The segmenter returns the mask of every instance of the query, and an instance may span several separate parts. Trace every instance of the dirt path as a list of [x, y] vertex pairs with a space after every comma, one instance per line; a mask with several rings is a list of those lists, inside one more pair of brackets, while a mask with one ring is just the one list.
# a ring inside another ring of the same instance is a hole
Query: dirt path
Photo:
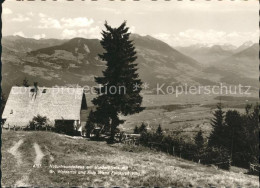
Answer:
[[[29, 175], [31, 172], [31, 170], [30, 170], [27, 172], [23, 173], [21, 179], [17, 180], [15, 184], [16, 187], [21, 187], [28, 186], [29, 184]], [[44, 156], [43, 152], [41, 151], [40, 146], [36, 143], [34, 143], [33, 146], [35, 150], [36, 155], [34, 163], [34, 165], [41, 165], [41, 161]], [[16, 156], [17, 161], [20, 165], [22, 163], [22, 159], [21, 155], [17, 150], [19, 147], [23, 142], [22, 140], [18, 140], [20, 141], [14, 145], [10, 150], [14, 156]]]
[[29, 185], [28, 181], [29, 183], [29, 179], [28, 175], [23, 175], [21, 179], [17, 181], [16, 180], [15, 187], [27, 187]]
[[[22, 156], [20, 152], [18, 150], [19, 148], [23, 143], [24, 142], [21, 138], [17, 143], [13, 144], [15, 145], [11, 147], [8, 151], [10, 153], [14, 156], [17, 162], [18, 169], [19, 168], [21, 168], [22, 162]], [[28, 186], [29, 179], [27, 174], [25, 174], [27, 173], [23, 174], [21, 179], [17, 180], [15, 184], [15, 187]]]
[[33, 145], [36, 153], [36, 157], [34, 163], [36, 165], [41, 165], [41, 161], [44, 156], [45, 156], [40, 148], [40, 147], [37, 143], [33, 143], [35, 144]]
[[18, 150], [20, 146], [24, 141], [21, 139], [16, 143], [15, 142], [14, 146], [9, 149], [8, 152], [12, 154], [15, 158], [17, 162], [17, 164], [19, 167], [22, 163], [22, 158], [21, 154]]

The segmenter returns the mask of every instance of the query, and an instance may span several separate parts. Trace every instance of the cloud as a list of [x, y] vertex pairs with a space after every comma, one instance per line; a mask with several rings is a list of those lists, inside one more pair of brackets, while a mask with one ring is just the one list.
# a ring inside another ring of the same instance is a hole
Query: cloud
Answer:
[[13, 36], [17, 36], [26, 37], [24, 33], [21, 31], [13, 33]]
[[65, 27], [87, 27], [93, 24], [94, 22], [94, 20], [93, 19], [89, 19], [85, 17], [78, 17], [76, 18], [62, 18], [61, 21], [63, 24], [62, 26]]
[[168, 41], [170, 39], [171, 35], [166, 33], [160, 33], [153, 35], [154, 37], [164, 41]]
[[190, 29], [183, 31], [176, 34], [161, 33], [155, 34], [153, 36], [173, 46], [187, 46], [196, 44], [200, 43], [209, 44], [207, 45], [223, 44], [227, 43], [232, 44], [238, 46], [245, 42], [246, 41], [250, 41], [257, 42], [258, 40], [258, 31], [252, 32], [239, 32], [235, 31], [231, 32], [218, 31], [214, 30], [208, 30], [204, 31], [195, 29]]
[[100, 26], [95, 26], [97, 27], [94, 27], [86, 29], [76, 29], [78, 30], [72, 29], [64, 29], [61, 34], [61, 37], [67, 39], [73, 38], [76, 37], [93, 38], [99, 38], [99, 39], [101, 38], [100, 34], [100, 30], [102, 30], [98, 27]]
[[[20, 31], [18, 32], [13, 33], [13, 36], [18, 36], [26, 38], [28, 37], [21, 31]], [[39, 40], [39, 39], [44, 38], [47, 36], [44, 34], [36, 34], [38, 35], [33, 35], [32, 39], [33, 38]]]
[[135, 33], [136, 29], [134, 26], [130, 26], [132, 27], [129, 27], [129, 32], [134, 33]]
[[33, 12], [29, 12], [25, 14], [29, 16], [31, 17], [35, 15], [34, 14]]
[[65, 29], [64, 31], [63, 29], [62, 35], [61, 33], [62, 38], [73, 38], [77, 36], [77, 31], [75, 30]]
[[94, 26], [96, 27], [93, 27], [89, 29], [82, 29], [78, 30], [79, 36], [80, 36], [88, 38], [96, 38], [100, 39], [101, 37], [101, 33], [100, 35], [101, 30], [99, 26]]
[[37, 27], [40, 29], [55, 28], [58, 29], [62, 28], [59, 20], [49, 17], [47, 17], [44, 15], [40, 13], [39, 15], [41, 18], [39, 22], [40, 22], [40, 25]]
[[18, 14], [17, 17], [13, 18], [12, 17], [12, 21], [17, 22], [24, 22], [32, 20], [30, 18], [25, 16], [21, 14]]
[[37, 14], [40, 16], [38, 17], [46, 17], [46, 15], [42, 13]]
[[44, 34], [37, 34], [39, 35], [34, 35], [33, 38], [38, 40], [46, 37], [46, 35]]
[[87, 27], [91, 26], [94, 22], [94, 20], [93, 19], [89, 19], [85, 17], [67, 18], [56, 19], [51, 17], [48, 17], [47, 15], [40, 13], [38, 15], [40, 18], [40, 25], [38, 25], [38, 28], [41, 29], [53, 28], [58, 29], [66, 29], [78, 27]]
[[12, 14], [13, 13], [11, 9], [7, 8], [3, 8], [3, 14], [8, 15], [8, 14]]

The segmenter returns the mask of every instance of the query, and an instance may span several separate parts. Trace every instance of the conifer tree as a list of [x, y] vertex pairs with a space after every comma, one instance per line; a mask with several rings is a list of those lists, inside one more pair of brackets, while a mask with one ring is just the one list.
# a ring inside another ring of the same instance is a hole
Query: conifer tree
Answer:
[[202, 131], [200, 130], [195, 137], [195, 143], [198, 149], [201, 149], [203, 147], [204, 143], [204, 139], [202, 133]]
[[228, 110], [226, 113], [225, 122], [227, 126], [225, 130], [226, 135], [225, 138], [226, 142], [224, 145], [230, 152], [231, 160], [233, 157], [233, 153], [238, 152], [243, 146], [242, 140], [244, 139], [243, 132], [243, 122], [241, 116], [239, 112], [235, 110]]
[[145, 124], [143, 123], [142, 123], [139, 129], [139, 133], [146, 133], [147, 132], [147, 128]]
[[101, 44], [105, 51], [104, 53], [99, 55], [100, 59], [106, 62], [106, 68], [103, 72], [103, 76], [97, 77], [96, 76], [95, 81], [101, 86], [96, 89], [98, 96], [97, 98], [93, 99], [93, 104], [97, 106], [96, 114], [103, 114], [103, 116], [99, 116], [99, 118], [102, 118], [103, 123], [107, 124], [110, 128], [111, 132], [111, 136], [109, 142], [113, 143], [114, 141], [115, 131], [118, 125], [125, 122], [119, 119], [119, 114], [127, 115], [141, 112], [144, 109], [141, 106], [142, 100], [142, 96], [140, 95], [141, 87], [142, 83], [137, 72], [137, 64], [133, 62], [137, 59], [135, 48], [132, 41], [129, 39], [130, 33], [128, 32], [129, 28], [126, 25], [126, 21], [117, 28], [113, 28], [106, 23], [105, 24], [106, 31], [102, 31], [102, 37]]
[[138, 126], [135, 126], [134, 130], [134, 134], [139, 134], [139, 130]]
[[208, 142], [209, 146], [214, 146], [218, 147], [219, 146], [223, 146], [224, 139], [225, 135], [225, 127], [224, 116], [225, 112], [222, 110], [222, 106], [221, 102], [217, 104], [217, 109], [213, 114], [214, 117], [213, 118], [211, 121], [211, 124], [213, 129], [209, 137], [209, 141]]
[[259, 120], [259, 115], [260, 117], [259, 110], [259, 104], [257, 104], [253, 107], [251, 104], [250, 113], [247, 113], [246, 111], [246, 115], [244, 118], [244, 131], [245, 135], [242, 140], [243, 142], [244, 140], [244, 148], [242, 148], [244, 155], [248, 156], [245, 158], [252, 163], [258, 163], [259, 159], [259, 137], [260, 139], [259, 132], [260, 127]]
[[163, 133], [163, 131], [160, 124], [159, 125], [156, 131], [157, 136], [158, 135], [162, 135]]

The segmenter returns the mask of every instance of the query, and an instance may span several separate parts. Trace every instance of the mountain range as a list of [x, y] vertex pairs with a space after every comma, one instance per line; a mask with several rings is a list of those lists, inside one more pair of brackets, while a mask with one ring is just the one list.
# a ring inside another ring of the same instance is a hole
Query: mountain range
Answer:
[[216, 62], [222, 60], [242, 51], [254, 45], [254, 43], [250, 41], [248, 41], [237, 47], [231, 44], [215, 45], [211, 46], [209, 45], [205, 45], [197, 44], [184, 47], [180, 46], [176, 46], [175, 48], [182, 53], [194, 58], [196, 60], [201, 63], [209, 65], [213, 62]]
[[[166, 43], [154, 38], [150, 36], [142, 36], [132, 33], [131, 38], [136, 48], [137, 54], [138, 73], [143, 81], [148, 83], [150, 91], [154, 90], [157, 84], [174, 85], [181, 85], [185, 84], [192, 85], [212, 85], [220, 82], [224, 82], [228, 84], [235, 84], [240, 81], [256, 87], [258, 83], [258, 44], [252, 45], [244, 49], [241, 48], [239, 52], [219, 46], [213, 46], [210, 48], [200, 48], [200, 54], [204, 54], [204, 58], [198, 58], [192, 54], [197, 54], [196, 50], [180, 48], [174, 48]], [[99, 40], [97, 39], [74, 38], [70, 40], [50, 39], [42, 39], [38, 40], [16, 36], [7, 36], [2, 39], [3, 51], [2, 57], [3, 67], [2, 73], [3, 79], [2, 87], [4, 92], [8, 93], [10, 89], [13, 85], [21, 85], [24, 78], [26, 77], [30, 83], [37, 82], [42, 86], [46, 86], [50, 87], [56, 85], [62, 86], [76, 84], [83, 86], [87, 85], [91, 86], [95, 85], [94, 77], [102, 75], [102, 72], [105, 68], [105, 63], [98, 58], [98, 54], [104, 52]], [[204, 63], [208, 57], [211, 63]]]

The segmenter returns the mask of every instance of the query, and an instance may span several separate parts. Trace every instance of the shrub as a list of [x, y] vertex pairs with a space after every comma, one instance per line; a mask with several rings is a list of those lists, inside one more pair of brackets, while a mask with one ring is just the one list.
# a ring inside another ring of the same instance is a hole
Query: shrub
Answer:
[[227, 149], [219, 147], [208, 147], [205, 152], [201, 155], [201, 163], [206, 164], [211, 164], [219, 167], [220, 168], [224, 169], [229, 170], [231, 165], [231, 161], [229, 151]]
[[176, 139], [168, 135], [169, 136], [158, 135], [157, 133], [143, 132], [141, 135], [140, 140], [140, 144], [147, 147], [158, 149], [161, 151], [174, 155], [179, 156], [183, 158], [188, 160], [192, 160], [198, 162], [199, 160], [204, 164], [210, 164], [218, 166], [220, 168], [228, 170], [229, 169], [231, 164], [230, 155], [228, 150], [224, 148], [212, 147], [205, 148], [204, 144], [200, 145], [200, 148], [196, 145], [191, 143], [187, 143], [180, 139]]
[[164, 136], [162, 139], [162, 149], [163, 151], [173, 155], [174, 153], [174, 147], [173, 149], [174, 142], [173, 138], [170, 136]]
[[135, 134], [139, 134], [139, 130], [138, 126], [135, 126], [133, 134], [134, 133]]
[[51, 128], [51, 126], [49, 126], [48, 122], [48, 118], [46, 116], [36, 115], [38, 116], [34, 116], [32, 120], [33, 121], [30, 121], [28, 126], [27, 126], [25, 130], [47, 130]]

